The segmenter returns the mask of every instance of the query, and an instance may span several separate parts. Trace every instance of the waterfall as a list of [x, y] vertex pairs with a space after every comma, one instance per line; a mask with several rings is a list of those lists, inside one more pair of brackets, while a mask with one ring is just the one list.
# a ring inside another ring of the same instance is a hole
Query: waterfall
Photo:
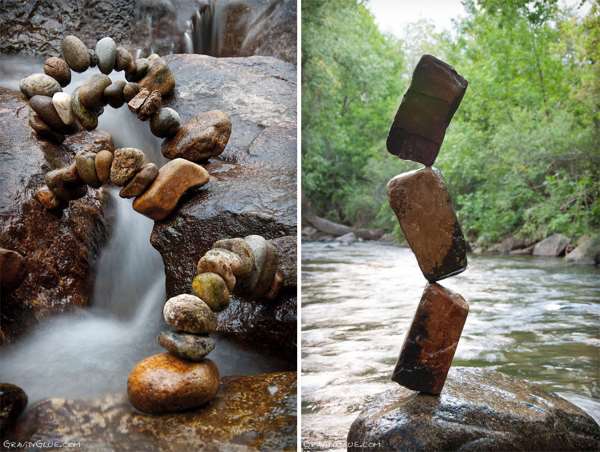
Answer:
[[[119, 198], [117, 187], [106, 188], [109, 197], [107, 217], [111, 218], [110, 239], [104, 247], [96, 264], [93, 295], [90, 308], [54, 317], [39, 324], [34, 330], [14, 344], [0, 348], [0, 381], [17, 384], [25, 390], [31, 402], [50, 397], [87, 398], [110, 392], [125, 392], [128, 374], [136, 362], [152, 354], [164, 351], [157, 345], [156, 336], [165, 326], [162, 319], [162, 309], [165, 299], [165, 274], [161, 255], [148, 243], [154, 221], [132, 210], [132, 200]], [[151, 134], [147, 122], [141, 122], [124, 106], [118, 110], [106, 105], [104, 114], [100, 116], [98, 128], [111, 133], [115, 147], [136, 147], [143, 150], [148, 158], [160, 167], [166, 162], [160, 152], [160, 140]], [[209, 356], [218, 366], [222, 375], [249, 374], [278, 370], [286, 367], [282, 361], [245, 349], [223, 337], [217, 337], [217, 348]], [[73, 73], [73, 81], [64, 91], [71, 92], [98, 69], [92, 69], [83, 74]], [[39, 72], [39, 66], [29, 63], [27, 73]], [[123, 73], [112, 72], [111, 80], [123, 79]], [[0, 81], [0, 85], [14, 85], [13, 79]]]

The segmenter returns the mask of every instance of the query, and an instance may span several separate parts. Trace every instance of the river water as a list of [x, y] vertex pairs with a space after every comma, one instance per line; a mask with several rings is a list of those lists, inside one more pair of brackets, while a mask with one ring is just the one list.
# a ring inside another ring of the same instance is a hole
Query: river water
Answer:
[[[104, 187], [109, 199], [106, 215], [111, 221], [109, 240], [101, 252], [93, 273], [94, 289], [90, 309], [54, 317], [42, 323], [29, 334], [12, 345], [0, 348], [0, 381], [16, 384], [24, 389], [31, 402], [50, 397], [83, 398], [93, 397], [112, 392], [125, 392], [127, 377], [136, 362], [152, 354], [165, 351], [158, 346], [156, 337], [166, 326], [162, 318], [162, 308], [166, 299], [164, 266], [160, 254], [150, 245], [149, 238], [155, 222], [133, 210], [131, 199], [119, 198], [117, 187]], [[160, 153], [161, 140], [152, 135], [147, 122], [142, 123], [124, 105], [118, 110], [106, 105], [104, 114], [100, 116], [98, 128], [111, 133], [115, 147], [136, 147], [144, 151], [148, 160], [161, 166], [167, 161]], [[208, 356], [218, 365], [221, 375], [244, 375], [280, 370], [286, 366], [282, 361], [243, 347], [224, 337], [218, 337], [216, 349]], [[31, 58], [3, 57], [0, 61], [0, 86], [18, 91], [19, 79], [33, 73], [42, 71], [42, 62]], [[70, 93], [86, 79], [98, 71], [96, 67], [81, 74], [73, 73], [72, 83], [64, 90]], [[123, 78], [123, 73], [114, 72], [109, 75], [113, 81]]]
[[[426, 283], [410, 249], [374, 242], [357, 243], [349, 246], [332, 243], [310, 242], [302, 246], [302, 386], [303, 438], [342, 450], [349, 427], [366, 401], [376, 394], [397, 386], [390, 377], [403, 341]], [[462, 295], [470, 304], [470, 312], [453, 362], [454, 366], [488, 367], [539, 384], [548, 390], [556, 392], [584, 409], [600, 423], [600, 268], [570, 265], [557, 258], [469, 256], [469, 269], [460, 275], [441, 281], [442, 285]]]

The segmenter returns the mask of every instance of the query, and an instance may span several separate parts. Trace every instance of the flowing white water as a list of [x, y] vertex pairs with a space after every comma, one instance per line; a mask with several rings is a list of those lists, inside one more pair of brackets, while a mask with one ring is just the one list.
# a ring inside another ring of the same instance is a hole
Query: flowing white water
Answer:
[[[120, 198], [116, 188], [108, 188], [109, 196], [108, 215], [111, 219], [110, 238], [96, 264], [94, 289], [91, 308], [45, 321], [30, 334], [13, 345], [0, 349], [0, 381], [17, 384], [25, 390], [31, 402], [50, 397], [83, 398], [110, 392], [125, 392], [127, 375], [136, 362], [151, 354], [163, 351], [156, 343], [156, 337], [160, 330], [166, 328], [162, 320], [162, 306], [165, 300], [165, 280], [163, 263], [160, 255], [148, 241], [154, 222], [132, 210], [132, 201]], [[160, 141], [150, 133], [148, 124], [140, 122], [125, 106], [115, 110], [108, 105], [99, 121], [99, 128], [112, 134], [115, 147], [136, 147], [143, 150], [149, 160], [161, 167], [166, 161], [160, 153]], [[240, 347], [220, 336], [215, 350], [209, 357], [217, 363], [222, 375], [239, 374], [250, 374], [281, 369], [284, 365], [279, 361]], [[15, 89], [20, 78], [34, 72], [41, 72], [41, 64], [13, 59], [0, 61], [0, 85]], [[73, 74], [73, 80], [66, 90], [70, 92], [93, 73], [93, 69], [83, 74]], [[122, 72], [110, 74], [113, 81], [123, 78]]]

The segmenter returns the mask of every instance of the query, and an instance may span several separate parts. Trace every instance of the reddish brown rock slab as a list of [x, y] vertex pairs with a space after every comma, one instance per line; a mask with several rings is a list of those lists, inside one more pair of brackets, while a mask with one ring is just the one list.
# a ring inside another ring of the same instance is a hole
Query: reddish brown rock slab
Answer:
[[168, 353], [161, 353], [147, 358], [138, 363], [128, 376], [127, 390], [129, 399], [133, 406], [143, 412], [151, 414], [173, 413], [199, 407], [214, 399], [219, 388], [220, 382], [219, 372], [215, 364], [209, 359], [198, 362], [185, 361]]
[[390, 205], [396, 214], [405, 237], [416, 257], [419, 265], [426, 279], [430, 282], [434, 282], [462, 272], [467, 268], [466, 244], [451, 201], [450, 196], [440, 172], [436, 169], [430, 168], [424, 168], [420, 170], [400, 174], [389, 181], [387, 186]]
[[8, 436], [17, 440], [42, 441], [79, 442], [88, 450], [116, 450], [126, 452], [153, 451], [176, 452], [187, 451], [296, 450], [297, 429], [296, 372], [278, 372], [250, 376], [222, 378], [220, 388], [214, 400], [199, 408], [184, 412], [157, 416], [140, 413], [133, 408], [123, 394], [114, 394], [91, 400], [50, 399], [37, 403], [18, 420], [16, 427]]
[[403, 159], [412, 160], [430, 167], [435, 162], [447, 128], [463, 97], [467, 88], [468, 82], [446, 63], [430, 55], [424, 55], [416, 66], [410, 86], [404, 96], [388, 135], [387, 146], [389, 152]]
[[209, 179], [209, 174], [203, 167], [183, 159], [175, 159], [160, 168], [159, 173], [145, 193], [135, 199], [133, 207], [136, 211], [145, 215], [157, 221], [164, 219], [173, 211], [182, 195], [190, 188], [201, 186], [207, 183]]
[[463, 298], [438, 284], [429, 284], [425, 289], [400, 353], [399, 358], [393, 373], [392, 379], [401, 385], [413, 390], [435, 395], [442, 391], [469, 309], [468, 305]]

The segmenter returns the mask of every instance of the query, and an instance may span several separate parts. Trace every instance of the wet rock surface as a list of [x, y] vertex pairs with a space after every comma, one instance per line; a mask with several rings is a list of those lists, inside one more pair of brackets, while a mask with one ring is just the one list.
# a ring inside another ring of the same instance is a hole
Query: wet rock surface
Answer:
[[19, 416], [24, 410], [28, 402], [28, 398], [26, 394], [22, 389], [15, 385], [6, 383], [0, 383], [0, 438], [2, 438], [7, 430], [13, 426]]
[[401, 174], [390, 180], [387, 187], [390, 204], [396, 215], [406, 238], [426, 279], [431, 282], [437, 281], [459, 273], [465, 270], [467, 265], [466, 250], [466, 243], [455, 213], [450, 196], [440, 172], [432, 168], [424, 168], [419, 170]]
[[252, 376], [222, 378], [220, 389], [215, 398], [202, 408], [182, 413], [157, 416], [142, 414], [134, 411], [124, 395], [112, 395], [99, 400], [85, 401], [68, 401], [61, 399], [53, 399], [37, 403], [19, 422], [11, 437], [23, 440], [81, 441], [86, 447], [97, 450], [152, 451], [159, 450], [173, 452], [185, 450], [243, 450], [247, 447], [274, 450], [294, 450], [296, 445], [296, 375], [290, 371]]
[[[165, 266], [168, 296], [190, 292], [198, 260], [220, 239], [258, 234], [270, 239], [296, 234], [296, 93], [295, 66], [267, 57], [219, 59], [198, 55], [169, 55], [166, 59], [177, 80], [176, 94], [170, 104], [181, 116], [183, 122], [196, 115], [198, 104], [207, 110], [220, 110], [228, 113], [232, 123], [231, 137], [224, 152], [216, 159], [211, 159], [205, 166], [212, 178], [205, 188], [191, 190], [182, 197], [176, 215], [155, 224], [150, 242], [161, 253]], [[296, 290], [284, 291], [278, 299], [265, 304], [234, 295], [228, 307], [219, 314], [219, 331], [260, 346], [278, 350], [295, 362], [296, 322]]]
[[395, 389], [382, 393], [369, 402], [352, 425], [348, 434], [348, 441], [356, 444], [375, 443], [376, 447], [348, 447], [349, 451], [372, 450], [408, 450], [421, 451], [444, 450], [479, 451], [500, 451], [525, 450], [538, 451], [555, 450], [568, 451], [597, 449], [600, 439], [600, 428], [593, 419], [571, 403], [557, 396], [546, 393], [525, 381], [513, 379], [497, 372], [474, 368], [453, 368], [450, 372], [444, 390], [439, 397], [424, 395], [402, 388]]
[[575, 249], [565, 256], [567, 261], [577, 264], [581, 264], [596, 265], [600, 264], [600, 235], [595, 236], [585, 236], [580, 239]]
[[89, 279], [92, 265], [107, 232], [103, 216], [104, 202], [100, 192], [89, 190], [87, 195], [71, 204], [71, 208], [61, 214], [49, 211], [33, 197], [37, 189], [44, 184], [44, 175], [50, 170], [67, 166], [72, 162], [76, 153], [82, 151], [96, 152], [103, 148], [112, 148], [112, 140], [108, 134], [101, 132], [81, 132], [69, 137], [60, 145], [38, 140], [28, 124], [29, 109], [20, 93], [0, 88], [0, 134], [4, 137], [0, 144], [0, 152], [3, 156], [0, 172], [0, 247], [17, 251], [24, 257], [27, 276], [15, 290], [1, 292], [0, 328], [8, 340], [25, 331], [40, 320], [50, 315], [88, 304], [91, 291]]
[[215, 347], [216, 343], [212, 337], [189, 334], [169, 332], [162, 332], [158, 337], [158, 341], [159, 345], [171, 353], [185, 360], [194, 361], [200, 361], [212, 351]]
[[533, 249], [533, 255], [535, 256], [556, 257], [564, 255], [567, 248], [570, 242], [569, 238], [561, 234], [552, 234], [552, 235], [541, 241], [536, 244]]

